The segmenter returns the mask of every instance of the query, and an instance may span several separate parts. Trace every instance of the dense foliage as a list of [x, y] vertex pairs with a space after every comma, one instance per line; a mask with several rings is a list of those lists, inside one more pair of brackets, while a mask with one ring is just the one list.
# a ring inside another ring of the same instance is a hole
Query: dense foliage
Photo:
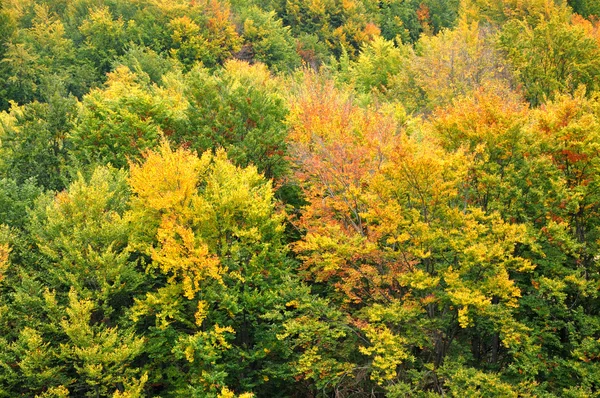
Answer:
[[600, 395], [600, 5], [594, 0], [0, 0], [0, 397], [434, 397], [586, 397]]

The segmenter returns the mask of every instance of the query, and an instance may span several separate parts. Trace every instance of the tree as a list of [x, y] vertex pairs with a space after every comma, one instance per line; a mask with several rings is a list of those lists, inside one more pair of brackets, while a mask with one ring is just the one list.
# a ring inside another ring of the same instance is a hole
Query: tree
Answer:
[[125, 50], [126, 38], [126, 23], [120, 18], [115, 18], [112, 14], [108, 7], [101, 7], [96, 9], [90, 9], [89, 15], [81, 24], [78, 28], [82, 35], [84, 41], [80, 49], [84, 57], [92, 62], [97, 72], [102, 75], [110, 71], [110, 68], [115, 58], [123, 54]]
[[180, 69], [180, 65], [173, 59], [160, 54], [148, 47], [136, 45], [131, 45], [123, 56], [119, 57], [114, 63], [114, 70], [122, 65], [127, 67], [131, 71], [139, 75], [147, 74], [151, 82], [158, 85], [162, 83], [162, 77], [169, 72]]
[[285, 101], [278, 86], [278, 81], [272, 78], [267, 68], [263, 64], [250, 65], [241, 61], [228, 61], [223, 69], [211, 76], [206, 69], [197, 68], [191, 71], [184, 79], [185, 97], [189, 103], [187, 111], [190, 126], [187, 130], [175, 132], [174, 140], [200, 152], [221, 147], [226, 149], [231, 160], [242, 167], [253, 164], [268, 178], [277, 178], [282, 176], [287, 167], [285, 159], [286, 151], [284, 119], [287, 112]]
[[32, 241], [26, 248], [15, 236], [15, 262], [9, 267], [2, 297], [5, 310], [2, 314], [3, 344], [7, 351], [2, 360], [3, 369], [12, 369], [4, 375], [5, 393], [42, 394], [49, 396], [67, 396], [69, 392], [87, 396], [106, 396], [129, 385], [143, 385], [145, 377], [128, 365], [140, 352], [143, 342], [127, 325], [125, 314], [142, 279], [135, 264], [123, 250], [127, 243], [128, 230], [126, 220], [121, 218], [126, 202], [127, 193], [123, 174], [106, 169], [97, 169], [89, 181], [80, 176], [67, 190], [55, 196], [51, 194], [41, 197], [36, 204], [27, 227]]
[[374, 24], [373, 5], [370, 1], [352, 0], [344, 3], [337, 0], [320, 0], [310, 3], [294, 0], [281, 2], [279, 14], [286, 25], [291, 27], [292, 31], [295, 35], [307, 34], [317, 36], [321, 42], [325, 43], [330, 51], [338, 57], [343, 46], [352, 56], [356, 53], [361, 45], [380, 33], [379, 28]]
[[185, 102], [179, 104], [180, 94], [162, 90], [156, 86], [150, 86], [146, 75], [133, 73], [126, 67], [122, 66], [109, 74], [105, 89], [94, 89], [84, 97], [77, 125], [73, 128], [68, 137], [72, 149], [70, 153], [74, 165], [105, 164], [111, 164], [116, 167], [125, 167], [129, 159], [139, 158], [144, 150], [155, 147], [163, 135], [171, 133], [184, 117]]
[[505, 53], [523, 87], [525, 95], [532, 105], [537, 106], [553, 98], [558, 94], [573, 94], [579, 86], [584, 85], [591, 91], [596, 90], [596, 82], [595, 77], [600, 69], [598, 58], [599, 47], [597, 40], [587, 35], [583, 26], [579, 24], [575, 25], [565, 20], [564, 14], [556, 13], [546, 19], [542, 19], [539, 24], [532, 26], [523, 21], [513, 20], [505, 25], [499, 38], [499, 46]]
[[240, 49], [241, 40], [231, 20], [231, 12], [227, 3], [222, 3], [216, 0], [210, 0], [191, 7], [191, 17], [184, 13], [176, 17], [172, 17], [169, 23], [169, 31], [171, 36], [169, 46], [171, 55], [180, 60], [187, 69], [191, 69], [196, 62], [201, 61], [206, 67], [215, 67]]
[[[586, 99], [583, 91], [572, 97], [563, 95], [540, 110], [528, 111], [525, 104], [482, 91], [475, 98], [458, 101], [449, 109], [437, 113], [432, 125], [434, 134], [447, 149], [466, 148], [475, 158], [467, 183], [466, 199], [489, 213], [498, 212], [506, 222], [524, 225], [533, 244], [515, 246], [515, 253], [535, 264], [535, 271], [514, 276], [516, 286], [522, 292], [514, 315], [528, 332], [521, 336], [528, 342], [512, 353], [512, 364], [503, 372], [508, 380], [535, 381], [540, 385], [529, 384], [528, 390], [535, 394], [549, 391], [558, 394], [589, 394], [597, 382], [595, 367], [586, 362], [587, 356], [580, 356], [587, 349], [594, 351], [590, 336], [596, 329], [595, 323], [588, 321], [596, 309], [596, 296], [587, 289], [594, 279], [591, 273], [595, 266], [591, 252], [595, 251], [595, 235], [594, 176], [595, 163], [596, 99]], [[574, 381], [573, 369], [580, 369], [585, 375]], [[473, 339], [481, 353], [481, 335]]]
[[453, 27], [458, 17], [459, 1], [451, 0], [404, 1], [392, 0], [388, 0], [379, 3], [378, 8], [378, 25], [381, 29], [382, 36], [388, 40], [401, 39], [402, 43], [415, 43], [423, 33], [428, 34], [437, 34], [444, 29]]
[[87, 90], [94, 79], [89, 77], [90, 71], [85, 64], [76, 59], [74, 42], [67, 36], [64, 25], [55, 14], [51, 13], [46, 5], [36, 5], [33, 9], [34, 13], [30, 27], [18, 29], [12, 36], [10, 41], [6, 43], [6, 51], [1, 61], [1, 69], [5, 79], [6, 101], [12, 100], [22, 104], [35, 100], [43, 100], [47, 95], [50, 87], [62, 85], [67, 94], [81, 95]]
[[296, 51], [296, 44], [289, 27], [283, 26], [283, 22], [277, 18], [274, 11], [266, 12], [255, 6], [247, 9], [243, 15], [243, 35], [245, 42], [242, 53], [248, 52], [251, 59], [264, 63], [275, 71], [287, 71], [292, 70], [300, 65], [300, 58]]
[[287, 388], [285, 384], [289, 374], [284, 361], [287, 351], [279, 346], [276, 336], [282, 326], [265, 320], [266, 314], [285, 305], [278, 291], [290, 283], [290, 265], [282, 239], [283, 234], [282, 215], [274, 209], [272, 186], [252, 167], [242, 169], [232, 164], [221, 150], [215, 156], [206, 151], [200, 158], [185, 149], [173, 150], [164, 142], [158, 152], [148, 152], [144, 164], [133, 164], [129, 181], [134, 195], [128, 217], [136, 228], [130, 250], [135, 250], [147, 256], [152, 287], [143, 298], [136, 300], [133, 310], [134, 318], [149, 340], [145, 350], [146, 356], [152, 359], [145, 367], [149, 373], [151, 382], [160, 384], [162, 390], [199, 396], [209, 393], [216, 394], [221, 388], [228, 387], [243, 391], [272, 392]]
[[477, 206], [487, 212], [499, 211], [507, 221], [527, 222], [529, 218], [521, 212], [525, 206], [521, 183], [523, 176], [519, 174], [525, 169], [525, 156], [534, 141], [525, 129], [529, 116], [529, 108], [516, 93], [508, 91], [500, 91], [493, 87], [481, 87], [470, 96], [457, 99], [449, 107], [437, 109], [426, 127], [430, 135], [434, 136], [446, 150], [454, 151], [463, 149], [473, 156], [473, 164], [466, 181], [465, 200], [471, 205]]
[[[528, 182], [531, 186], [529, 195], [535, 201], [529, 201], [523, 207], [528, 213], [536, 232], [536, 239], [541, 251], [534, 260], [539, 264], [524, 297], [522, 317], [532, 329], [540, 348], [539, 355], [543, 361], [539, 367], [539, 379], [548, 382], [549, 388], [560, 394], [589, 394], [599, 383], [596, 365], [589, 362], [589, 355], [597, 350], [594, 341], [598, 328], [595, 322], [598, 296], [592, 286], [596, 284], [597, 208], [596, 196], [598, 157], [598, 100], [594, 97], [588, 100], [583, 91], [579, 91], [573, 96], [560, 96], [533, 114], [531, 128], [538, 140], [530, 156]], [[574, 375], [578, 372], [583, 372], [580, 377]]]
[[[399, 74], [407, 67], [413, 53], [411, 49], [401, 44], [397, 46], [392, 42], [379, 37], [372, 41], [363, 45], [360, 53], [355, 62], [350, 62], [346, 71], [341, 70], [341, 79], [349, 81], [353, 83], [358, 91], [364, 93], [369, 93], [373, 90], [385, 94], [389, 89], [393, 81], [395, 76]], [[340, 61], [341, 65], [344, 62], [343, 55]]]
[[3, 112], [0, 116], [0, 129], [2, 161], [0, 161], [0, 173], [6, 177], [10, 177], [20, 184], [28, 180], [34, 179], [39, 185], [47, 189], [59, 189], [63, 187], [65, 182], [61, 176], [66, 162], [68, 145], [66, 137], [69, 130], [73, 128], [78, 105], [77, 101], [73, 96], [64, 96], [64, 88], [59, 86], [50, 91], [45, 98], [47, 102], [40, 102], [36, 101], [20, 106], [13, 102], [9, 112]]
[[501, 90], [505, 87], [511, 87], [512, 79], [505, 66], [502, 58], [494, 48], [491, 33], [477, 23], [469, 23], [461, 21], [455, 30], [444, 30], [436, 36], [423, 36], [416, 45], [415, 56], [410, 57], [405, 70], [390, 78], [388, 96], [402, 102], [410, 110], [429, 112], [438, 107], [448, 106], [455, 97], [470, 96], [483, 86], [494, 86]]
[[[398, 395], [424, 390], [443, 393], [452, 383], [440, 368], [446, 361], [463, 361], [464, 371], [478, 376], [495, 369], [515, 352], [525, 349], [529, 330], [515, 317], [520, 291], [511, 275], [529, 274], [534, 267], [530, 261], [514, 253], [516, 246], [531, 244], [525, 226], [506, 223], [496, 211], [489, 214], [465, 202], [464, 184], [473, 160], [460, 151], [448, 152], [426, 138], [421, 141], [405, 136], [391, 117], [374, 110], [360, 110], [327, 86], [306, 91], [291, 111], [293, 151], [298, 178], [308, 201], [298, 225], [306, 234], [293, 246], [303, 262], [303, 276], [314, 283], [314, 289], [346, 313], [346, 320], [340, 325], [334, 317], [329, 327], [336, 325], [335, 332], [306, 326], [305, 332], [322, 330], [327, 338], [321, 340], [312, 335], [317, 343], [311, 348], [306, 347], [297, 370], [303, 377], [319, 379], [318, 385], [343, 390], [347, 388], [374, 388], [364, 382], [365, 375], [382, 390]], [[482, 338], [487, 340], [485, 354], [475, 349], [470, 353], [464, 349]], [[342, 345], [343, 362], [328, 350], [333, 344]], [[305, 323], [314, 326], [319, 321], [306, 314]], [[489, 355], [489, 367], [481, 363], [481, 355]], [[290, 330], [298, 330], [297, 324], [288, 323]], [[321, 367], [318, 376], [313, 372], [318, 363]], [[499, 390], [511, 389], [506, 383]], [[357, 381], [343, 381], [348, 376]]]
[[531, 26], [535, 26], [545, 19], [549, 19], [553, 15], [560, 14], [564, 15], [568, 11], [565, 2], [558, 2], [554, 0], [501, 0], [497, 1], [483, 0], [469, 0], [461, 2], [461, 17], [466, 18], [472, 18], [476, 21], [496, 27], [500, 27], [512, 20], [519, 20], [526, 21]]
[[600, 15], [600, 6], [596, 3], [592, 1], [586, 0], [569, 0], [568, 3], [573, 9], [574, 12], [584, 17], [589, 18], [598, 18]]

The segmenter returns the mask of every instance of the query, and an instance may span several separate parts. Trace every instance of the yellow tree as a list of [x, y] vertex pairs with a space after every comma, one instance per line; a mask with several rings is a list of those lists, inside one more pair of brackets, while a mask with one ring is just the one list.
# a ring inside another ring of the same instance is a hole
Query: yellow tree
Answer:
[[416, 43], [415, 54], [410, 59], [405, 70], [401, 71], [390, 79], [388, 95], [408, 104], [410, 110], [420, 110], [431, 111], [437, 107], [449, 105], [456, 96], [469, 96], [482, 87], [493, 86], [499, 89], [511, 86], [512, 78], [501, 55], [495, 48], [493, 31], [477, 22], [468, 23], [462, 19], [454, 30], [447, 29], [434, 36], [424, 36]]
[[[130, 250], [146, 257], [150, 287], [144, 298], [137, 300], [133, 308], [134, 319], [140, 327], [149, 327], [147, 354], [158, 360], [162, 369], [149, 369], [151, 380], [166, 389], [180, 393], [216, 393], [225, 387], [243, 391], [253, 390], [269, 394], [275, 383], [281, 383], [287, 371], [280, 357], [283, 353], [277, 346], [277, 326], [263, 319], [264, 315], [284, 299], [279, 292], [289, 276], [289, 265], [281, 239], [283, 233], [282, 216], [275, 210], [272, 186], [252, 167], [241, 169], [230, 162], [222, 149], [214, 155], [207, 151], [200, 157], [185, 149], [172, 150], [164, 141], [158, 151], [146, 153], [143, 164], [132, 164], [129, 181], [133, 194], [129, 216], [134, 232]], [[182, 374], [176, 371], [180, 366], [188, 370]]]
[[[521, 293], [510, 274], [528, 272], [533, 268], [528, 261], [514, 254], [515, 245], [528, 243], [524, 227], [507, 223], [495, 212], [487, 213], [468, 203], [464, 188], [474, 159], [462, 150], [447, 150], [439, 145], [435, 137], [414, 138], [407, 135], [393, 114], [380, 109], [361, 109], [333, 88], [310, 81], [293, 106], [290, 117], [291, 137], [297, 177], [308, 202], [297, 225], [305, 234], [294, 247], [303, 263], [304, 277], [314, 283], [314, 290], [340, 308], [344, 315], [326, 315], [335, 320], [327, 330], [317, 319], [307, 317], [304, 328], [290, 321], [287, 337], [297, 334], [304, 339], [310, 332], [326, 334], [326, 338], [314, 337], [316, 344], [306, 349], [298, 364], [299, 374], [325, 385], [352, 391], [366, 374], [381, 388], [395, 394], [412, 394], [424, 388], [440, 392], [452, 387], [452, 378], [466, 368], [459, 366], [443, 377], [440, 368], [445, 361], [462, 361], [484, 373], [486, 369], [477, 360], [470, 362], [454, 350], [455, 345], [469, 344], [473, 335], [481, 335], [488, 339], [488, 362], [496, 364], [524, 341], [526, 329], [513, 316]], [[501, 382], [496, 386], [485, 387], [496, 392], [506, 388]]]

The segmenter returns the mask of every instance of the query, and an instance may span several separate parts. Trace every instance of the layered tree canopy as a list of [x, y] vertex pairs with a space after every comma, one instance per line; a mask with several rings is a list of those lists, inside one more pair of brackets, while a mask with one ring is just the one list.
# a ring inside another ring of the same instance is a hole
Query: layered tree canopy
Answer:
[[315, 397], [588, 397], [600, 394], [600, 10], [595, 0], [267, 0], [0, 0], [0, 397]]

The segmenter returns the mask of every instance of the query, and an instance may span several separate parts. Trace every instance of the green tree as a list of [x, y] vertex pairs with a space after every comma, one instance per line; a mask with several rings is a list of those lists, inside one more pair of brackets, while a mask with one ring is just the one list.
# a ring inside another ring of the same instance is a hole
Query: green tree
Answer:
[[173, 139], [177, 142], [188, 145], [193, 149], [200, 151], [222, 147], [226, 149], [231, 160], [242, 167], [253, 164], [268, 178], [281, 177], [287, 167], [284, 118], [287, 113], [286, 104], [278, 86], [279, 81], [272, 78], [267, 68], [263, 64], [251, 65], [241, 61], [228, 61], [224, 68], [211, 76], [206, 69], [196, 68], [184, 77], [185, 96], [189, 103], [187, 113], [189, 120], [189, 127], [187, 131], [176, 132]]
[[133, 72], [139, 75], [147, 74], [152, 83], [159, 84], [162, 82], [162, 77], [169, 72], [179, 69], [180, 65], [173, 59], [160, 54], [148, 47], [137, 45], [131, 45], [127, 50], [125, 54], [118, 58], [114, 63], [114, 70], [122, 65], [127, 67]]
[[[596, 331], [595, 313], [597, 297], [589, 288], [596, 283], [594, 279], [596, 234], [595, 177], [596, 159], [597, 99], [587, 99], [582, 91], [573, 96], [560, 96], [539, 110], [529, 111], [521, 102], [482, 92], [474, 98], [457, 101], [452, 108], [437, 113], [432, 124], [436, 135], [447, 149], [466, 148], [476, 159], [466, 184], [467, 200], [490, 213], [498, 212], [506, 222], [524, 224], [534, 244], [515, 246], [515, 252], [535, 265], [533, 272], [515, 275], [515, 284], [521, 292], [515, 316], [528, 331], [522, 335], [523, 342], [517, 350], [511, 349], [511, 363], [503, 372], [505, 378], [514, 384], [518, 382], [534, 395], [545, 393], [568, 396], [589, 395], [598, 381], [596, 368], [587, 355], [595, 350], [592, 336]], [[472, 340], [474, 357], [480, 360], [490, 348], [478, 333]]]
[[104, 89], [95, 89], [85, 96], [76, 126], [69, 133], [68, 138], [72, 148], [70, 152], [74, 165], [101, 164], [111, 164], [116, 167], [125, 167], [129, 158], [139, 158], [144, 150], [155, 147], [162, 136], [172, 134], [181, 119], [185, 119], [184, 112], [185, 102], [179, 103], [182, 94], [161, 89], [149, 83], [147, 75], [133, 73], [126, 67], [122, 66], [110, 73]]
[[108, 396], [119, 390], [144, 383], [145, 376], [139, 374], [139, 369], [130, 367], [131, 362], [140, 352], [143, 340], [135, 336], [125, 320], [125, 309], [131, 304], [142, 279], [128, 253], [123, 251], [127, 244], [128, 224], [121, 216], [126, 207], [127, 193], [124, 174], [106, 169], [97, 169], [89, 181], [80, 176], [67, 190], [55, 196], [49, 194], [40, 198], [31, 212], [28, 230], [30, 237], [23, 242], [18, 236], [11, 238], [15, 252], [3, 283], [3, 308], [1, 322], [4, 335], [2, 342], [7, 351], [2, 359], [2, 368], [11, 370], [3, 374], [3, 394], [48, 394], [43, 396], [65, 396], [70, 393], [88, 396]]
[[241, 40], [232, 22], [232, 18], [228, 3], [222, 3], [216, 0], [200, 2], [195, 6], [191, 6], [190, 13], [185, 12], [171, 18], [168, 25], [170, 36], [169, 50], [172, 56], [180, 60], [187, 70], [200, 60], [206, 67], [215, 67], [240, 49]]
[[[341, 80], [351, 82], [359, 92], [368, 94], [373, 90], [373, 95], [378, 92], [384, 94], [388, 91], [394, 80], [394, 77], [406, 69], [413, 55], [412, 49], [401, 44], [397, 46], [392, 42], [379, 37], [363, 46], [359, 55], [354, 62], [349, 61], [346, 70], [341, 70], [340, 76]], [[344, 53], [340, 60], [340, 67], [344, 69]]]
[[536, 26], [532, 26], [523, 21], [517, 20], [510, 21], [505, 25], [499, 38], [499, 46], [505, 53], [523, 87], [524, 94], [533, 106], [539, 105], [559, 94], [573, 94], [580, 85], [584, 85], [591, 91], [596, 90], [597, 82], [595, 78], [600, 70], [600, 64], [598, 56], [600, 49], [597, 40], [587, 35], [583, 26], [579, 24], [573, 24], [566, 20], [564, 13], [556, 13], [546, 19], [542, 19]]
[[292, 70], [300, 65], [300, 58], [296, 51], [296, 44], [289, 27], [284, 27], [282, 21], [277, 18], [274, 11], [266, 12], [255, 6], [245, 11], [243, 15], [243, 36], [245, 43], [242, 51], [248, 53], [247, 57], [266, 64], [275, 71], [285, 71]]
[[388, 40], [400, 39], [404, 43], [414, 43], [418, 40], [422, 33], [429, 34], [437, 34], [445, 28], [450, 28], [454, 26], [458, 16], [459, 4], [461, 2], [454, 0], [433, 0], [417, 1], [411, 0], [407, 1], [403, 0], [387, 0], [379, 2], [378, 19], [378, 25], [381, 29], [382, 36]]
[[590, 358], [597, 350], [594, 337], [598, 333], [597, 314], [598, 296], [593, 286], [597, 283], [596, 268], [598, 209], [596, 195], [598, 159], [598, 98], [586, 99], [584, 92], [579, 91], [573, 96], [560, 96], [532, 115], [532, 132], [536, 134], [537, 142], [530, 158], [527, 179], [531, 186], [527, 195], [535, 201], [528, 201], [523, 207], [532, 221], [541, 251], [535, 260], [539, 265], [524, 295], [523, 318], [527, 320], [536, 338], [542, 360], [537, 370], [539, 379], [546, 382], [559, 395], [588, 395], [599, 385], [598, 370]]
[[600, 5], [594, 1], [586, 0], [569, 0], [568, 3], [572, 8], [574, 12], [587, 18], [596, 18], [600, 17]]
[[51, 13], [46, 5], [36, 5], [33, 9], [35, 13], [31, 22], [31, 27], [21, 27], [13, 36], [11, 41], [6, 43], [6, 51], [1, 61], [0, 69], [5, 77], [5, 88], [6, 100], [13, 100], [20, 104], [24, 104], [35, 99], [40, 100], [44, 99], [49, 86], [62, 84], [67, 92], [80, 96], [88, 90], [94, 78], [90, 76], [91, 72], [85, 63], [76, 58], [76, 49], [72, 40], [68, 37], [63, 24], [55, 14]]
[[13, 179], [3, 178], [0, 181], [0, 219], [2, 223], [10, 227], [19, 228], [23, 228], [27, 222], [28, 210], [33, 205], [36, 198], [42, 193], [42, 189], [36, 184], [35, 179], [29, 179], [20, 184]]
[[67, 152], [67, 133], [73, 128], [78, 106], [77, 100], [71, 96], [62, 95], [63, 88], [57, 87], [46, 98], [47, 103], [35, 101], [21, 106], [13, 103], [9, 112], [3, 112], [0, 116], [0, 152], [2, 156], [0, 163], [0, 172], [3, 176], [13, 178], [20, 184], [29, 179], [34, 179], [41, 186], [47, 189], [59, 189], [63, 187], [65, 182], [62, 176], [62, 172], [66, 162]]
[[79, 27], [83, 41], [79, 49], [84, 58], [92, 62], [96, 72], [102, 76], [111, 69], [111, 66], [116, 57], [124, 54], [126, 42], [126, 22], [119, 18], [114, 17], [108, 7], [98, 7], [100, 8], [90, 9], [88, 17], [83, 21]]

